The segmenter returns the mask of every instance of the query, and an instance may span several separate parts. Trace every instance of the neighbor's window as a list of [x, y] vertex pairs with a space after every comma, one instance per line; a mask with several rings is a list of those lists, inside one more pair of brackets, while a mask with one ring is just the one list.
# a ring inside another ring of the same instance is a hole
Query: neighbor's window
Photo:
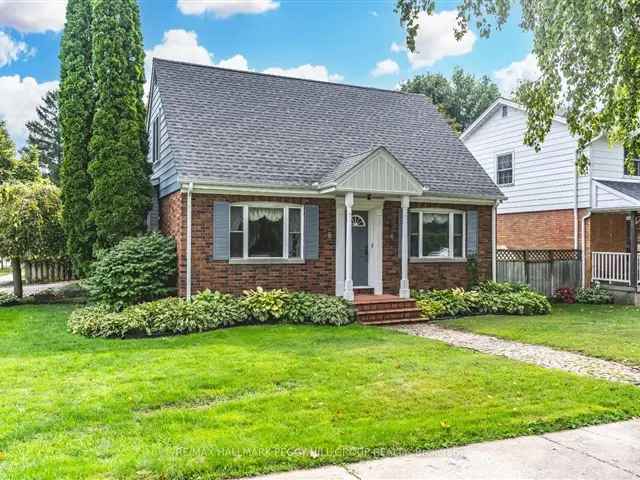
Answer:
[[632, 168], [630, 169], [627, 165], [627, 153], [625, 148], [623, 157], [624, 167], [624, 175], [631, 176], [640, 176], [640, 159], [632, 159]]
[[498, 155], [497, 160], [497, 177], [496, 175], [498, 185], [508, 185], [513, 183], [513, 153], [507, 153], [509, 154]]
[[302, 207], [291, 207], [235, 205], [230, 208], [230, 250], [231, 258], [302, 258]]
[[508, 107], [505, 105], [503, 105], [502, 108], [502, 117], [504, 118], [508, 116]]
[[410, 256], [421, 258], [464, 258], [465, 240], [464, 213], [460, 212], [433, 211], [425, 210], [423, 211], [411, 211], [409, 218], [409, 232]]

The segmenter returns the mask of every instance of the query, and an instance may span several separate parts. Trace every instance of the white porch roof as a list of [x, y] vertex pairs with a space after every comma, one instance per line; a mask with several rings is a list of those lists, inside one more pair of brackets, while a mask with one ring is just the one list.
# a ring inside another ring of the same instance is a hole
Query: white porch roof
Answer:
[[605, 212], [608, 211], [617, 211], [640, 210], [640, 182], [633, 180], [618, 180], [594, 179], [593, 184], [593, 210]]
[[391, 152], [384, 147], [378, 147], [371, 150], [347, 157], [329, 174], [323, 180], [319, 187], [322, 193], [339, 192], [371, 193], [376, 194], [401, 195], [421, 196], [426, 189], [396, 158]]

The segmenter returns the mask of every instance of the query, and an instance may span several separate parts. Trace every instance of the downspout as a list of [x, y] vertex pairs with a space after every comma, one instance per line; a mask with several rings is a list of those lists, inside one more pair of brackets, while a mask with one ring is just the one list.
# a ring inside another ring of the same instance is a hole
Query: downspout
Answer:
[[574, 250], [578, 250], [579, 238], [579, 222], [578, 218], [579, 214], [578, 212], [579, 208], [579, 190], [578, 192], [579, 184], [579, 179], [577, 163], [577, 154], [575, 154], [574, 171], [574, 210], [573, 214], [574, 218], [573, 220], [574, 226]]
[[586, 280], [586, 220], [591, 217], [591, 209], [582, 219], [582, 249], [581, 253], [582, 261], [582, 267], [581, 271], [582, 281], [582, 287], [587, 289]]
[[492, 280], [495, 282], [497, 279], [497, 255], [496, 250], [497, 236], [496, 229], [497, 231], [496, 225], [497, 217], [496, 213], [497, 209], [497, 201], [492, 208]]
[[188, 186], [187, 195], [187, 223], [186, 268], [186, 298], [189, 302], [191, 300], [192, 280], [192, 202], [193, 182], [190, 182]]

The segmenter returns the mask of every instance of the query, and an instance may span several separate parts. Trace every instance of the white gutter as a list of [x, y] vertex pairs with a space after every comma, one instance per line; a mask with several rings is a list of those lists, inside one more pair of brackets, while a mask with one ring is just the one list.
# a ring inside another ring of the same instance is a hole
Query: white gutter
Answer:
[[497, 240], [496, 224], [497, 216], [496, 214], [497, 210], [497, 201], [492, 208], [492, 280], [495, 281], [497, 280], [497, 255], [496, 251], [497, 245], [496, 246]]
[[587, 287], [586, 282], [586, 236], [585, 238], [586, 230], [586, 220], [591, 217], [591, 209], [582, 219], [582, 256], [582, 269], [581, 273], [582, 279], [582, 287], [585, 288]]
[[186, 299], [190, 301], [191, 300], [192, 274], [192, 202], [193, 182], [191, 182], [188, 187], [187, 194], [187, 223], [186, 268]]

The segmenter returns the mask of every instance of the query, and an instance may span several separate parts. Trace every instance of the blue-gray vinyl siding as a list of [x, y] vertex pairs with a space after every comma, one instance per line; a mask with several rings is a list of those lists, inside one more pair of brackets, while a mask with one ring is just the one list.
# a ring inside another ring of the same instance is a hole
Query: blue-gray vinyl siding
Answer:
[[[179, 190], [178, 175], [175, 163], [174, 155], [170, 142], [165, 114], [157, 86], [154, 84], [150, 93], [149, 105], [151, 110], [150, 112], [148, 128], [150, 147], [154, 145], [153, 128], [154, 120], [158, 117], [160, 118], [159, 127], [159, 157], [153, 165], [153, 178], [159, 180], [159, 196], [161, 198]], [[149, 149], [149, 155], [148, 160], [152, 163], [153, 147]]]

